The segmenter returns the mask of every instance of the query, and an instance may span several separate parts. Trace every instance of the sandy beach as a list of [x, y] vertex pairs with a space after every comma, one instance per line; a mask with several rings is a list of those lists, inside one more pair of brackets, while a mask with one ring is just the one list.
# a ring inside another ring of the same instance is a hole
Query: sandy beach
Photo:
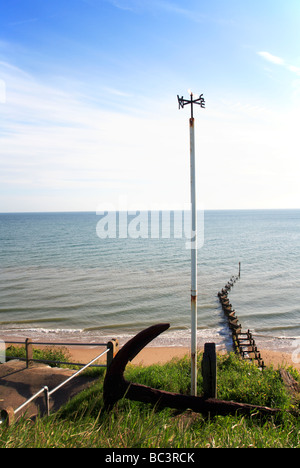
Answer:
[[[159, 363], [163, 364], [177, 357], [181, 358], [182, 357], [189, 354], [189, 348], [181, 347], [146, 347], [133, 359], [132, 364], [137, 365], [142, 365], [147, 366], [153, 364]], [[300, 371], [300, 363], [293, 362], [292, 357], [292, 353], [287, 353], [279, 351], [269, 350], [262, 350], [261, 353], [264, 361], [267, 366], [272, 365], [276, 368], [283, 366], [292, 366]], [[77, 362], [87, 363], [95, 357], [102, 351], [98, 348], [94, 347], [82, 348], [84, 347], [68, 347], [71, 357], [71, 359]], [[106, 359], [105, 356], [99, 360], [104, 363]], [[204, 351], [200, 347], [199, 352]]]
[[[175, 358], [180, 358], [191, 353], [189, 347], [179, 346], [146, 346], [132, 361], [132, 365], [142, 365], [147, 366], [159, 363], [163, 364]], [[285, 351], [265, 349], [260, 349], [262, 358], [267, 366], [272, 365], [276, 368], [283, 366], [291, 366], [300, 371], [300, 362], [294, 362], [292, 354], [295, 348], [292, 348], [290, 353]], [[67, 348], [70, 356], [70, 361], [76, 363], [88, 363], [103, 351], [106, 349], [103, 347], [95, 346], [92, 344], [85, 346], [78, 346], [74, 344], [66, 345], [63, 347]], [[24, 338], [16, 337], [3, 336], [1, 340], [8, 341], [12, 341], [14, 340], [24, 342]], [[106, 354], [98, 361], [99, 364], [106, 363]], [[34, 344], [34, 338], [33, 340], [33, 346], [43, 348], [46, 346], [39, 346]], [[203, 347], [199, 347], [197, 352], [203, 352]], [[221, 349], [220, 354], [226, 353], [226, 349]], [[300, 361], [300, 354], [299, 352], [297, 361]]]

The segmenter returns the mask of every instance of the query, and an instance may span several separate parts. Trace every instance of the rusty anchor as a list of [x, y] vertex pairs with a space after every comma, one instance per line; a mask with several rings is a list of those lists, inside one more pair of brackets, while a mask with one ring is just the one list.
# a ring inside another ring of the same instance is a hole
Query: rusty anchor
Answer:
[[269, 415], [273, 415], [279, 412], [280, 409], [222, 400], [214, 398], [206, 398], [203, 396], [194, 396], [168, 392], [137, 384], [126, 381], [124, 377], [124, 373], [127, 363], [133, 359], [142, 349], [154, 339], [169, 328], [171, 324], [165, 323], [161, 323], [150, 327], [140, 332], [123, 346], [113, 359], [108, 369], [105, 377], [103, 391], [104, 405], [106, 409], [111, 409], [118, 400], [125, 398], [146, 403], [151, 403], [159, 407], [169, 407], [181, 410], [190, 409], [195, 412], [201, 413], [205, 415], [223, 415], [239, 413], [249, 415], [255, 412], [260, 414]]

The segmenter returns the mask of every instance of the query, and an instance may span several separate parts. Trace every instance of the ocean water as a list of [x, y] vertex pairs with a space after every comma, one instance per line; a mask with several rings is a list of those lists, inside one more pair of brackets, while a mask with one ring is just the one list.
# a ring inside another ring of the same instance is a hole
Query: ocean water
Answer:
[[[173, 228], [177, 217], [173, 213], [115, 213], [115, 219], [91, 213], [24, 213], [0, 214], [0, 336], [27, 337], [49, 341], [78, 341], [97, 342], [116, 337], [123, 343], [139, 331], [155, 323], [170, 322], [170, 329], [154, 341], [153, 345], [190, 346], [190, 253], [185, 235], [178, 235]], [[259, 347], [291, 351], [300, 341], [300, 210], [247, 210], [243, 211], [205, 211], [204, 226], [200, 226], [203, 242], [198, 250], [198, 345], [214, 340], [219, 348], [231, 346], [230, 334], [217, 295], [233, 274], [238, 274], [238, 263], [241, 262], [241, 277], [230, 293], [230, 299], [244, 330], [251, 329]], [[169, 217], [171, 226], [163, 223]]]

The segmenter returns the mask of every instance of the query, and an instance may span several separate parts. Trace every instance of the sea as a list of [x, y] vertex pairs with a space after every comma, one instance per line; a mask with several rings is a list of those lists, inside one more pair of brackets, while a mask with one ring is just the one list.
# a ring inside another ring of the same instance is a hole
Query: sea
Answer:
[[[98, 343], [117, 337], [121, 345], [137, 333], [151, 325], [164, 322], [170, 323], [170, 328], [152, 342], [151, 346], [190, 346], [191, 332], [191, 247], [185, 227], [188, 214], [181, 212], [110, 212], [0, 213], [0, 339], [16, 339], [29, 337], [33, 340]], [[258, 348], [292, 352], [300, 343], [300, 210], [221, 210], [199, 212], [197, 262], [198, 290], [197, 317], [198, 321], [197, 338], [199, 348], [206, 342], [216, 342], [217, 348], [230, 350], [232, 343], [229, 329], [217, 295], [233, 275], [238, 275], [240, 266], [240, 277], [230, 292], [229, 297], [244, 331], [252, 330]]]

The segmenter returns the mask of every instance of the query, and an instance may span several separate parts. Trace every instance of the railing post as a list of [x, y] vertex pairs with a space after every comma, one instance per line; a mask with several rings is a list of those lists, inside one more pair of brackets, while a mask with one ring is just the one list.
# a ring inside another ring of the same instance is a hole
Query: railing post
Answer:
[[49, 394], [49, 390], [47, 386], [45, 386], [44, 389], [45, 403], [47, 417], [48, 416], [50, 415], [50, 407]]
[[204, 351], [202, 363], [202, 370], [203, 382], [204, 398], [217, 398], [217, 366], [216, 351], [216, 347], [215, 343], [205, 343], [204, 347]]
[[8, 407], [1, 410], [0, 419], [2, 421], [8, 426], [11, 426], [13, 423], [15, 419], [15, 415], [14, 410], [12, 407]]
[[107, 347], [109, 350], [107, 354], [107, 369], [108, 369], [114, 357], [117, 353], [119, 349], [119, 344], [118, 340], [114, 338], [107, 343]]
[[6, 346], [5, 341], [4, 341], [0, 339], [0, 364], [5, 363], [6, 361]]
[[27, 337], [25, 342], [26, 354], [26, 366], [27, 368], [33, 365], [33, 352], [32, 343], [32, 339], [28, 338]]

